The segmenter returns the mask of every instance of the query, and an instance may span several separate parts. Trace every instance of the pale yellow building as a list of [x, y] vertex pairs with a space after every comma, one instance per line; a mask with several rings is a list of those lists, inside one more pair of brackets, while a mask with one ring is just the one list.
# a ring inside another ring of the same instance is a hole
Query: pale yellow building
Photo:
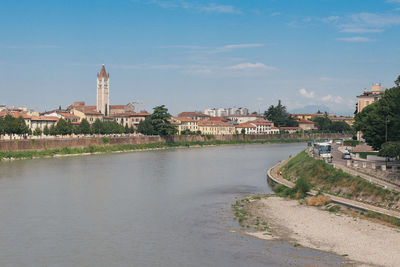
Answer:
[[386, 88], [381, 87], [381, 84], [376, 84], [372, 85], [371, 91], [366, 91], [361, 95], [357, 96], [357, 113], [361, 112], [365, 107], [377, 101], [382, 98], [383, 95], [386, 90]]
[[190, 130], [192, 132], [196, 132], [199, 130], [198, 125], [198, 120], [193, 119], [185, 117], [172, 117], [171, 119], [172, 123], [178, 126], [178, 134], [180, 135], [182, 131], [186, 130]]
[[101, 113], [94, 110], [86, 110], [74, 108], [72, 111], [72, 113], [80, 118], [79, 121], [80, 122], [84, 119], [85, 119], [91, 124], [92, 124], [97, 120], [95, 119], [103, 120], [103, 116]]
[[198, 129], [202, 134], [219, 135], [226, 135], [235, 134], [235, 126], [232, 124], [224, 122], [216, 121], [199, 121], [198, 124]]

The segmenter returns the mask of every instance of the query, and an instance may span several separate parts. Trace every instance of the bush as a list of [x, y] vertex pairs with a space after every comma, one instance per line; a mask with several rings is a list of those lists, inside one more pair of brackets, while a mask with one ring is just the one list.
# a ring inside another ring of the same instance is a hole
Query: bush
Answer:
[[308, 178], [302, 177], [298, 179], [297, 179], [295, 184], [294, 190], [300, 197], [304, 197], [306, 194], [306, 193], [310, 191], [311, 187], [311, 185], [307, 179]]
[[350, 146], [354, 147], [358, 145], [359, 143], [359, 141], [355, 140], [345, 140], [343, 144], [345, 146]]
[[280, 193], [284, 191], [287, 187], [282, 184], [278, 184], [274, 186], [273, 191], [276, 193]]
[[310, 206], [322, 206], [326, 205], [326, 204], [331, 202], [331, 199], [323, 196], [324, 195], [320, 195], [312, 197], [311, 197], [307, 200], [307, 204]]

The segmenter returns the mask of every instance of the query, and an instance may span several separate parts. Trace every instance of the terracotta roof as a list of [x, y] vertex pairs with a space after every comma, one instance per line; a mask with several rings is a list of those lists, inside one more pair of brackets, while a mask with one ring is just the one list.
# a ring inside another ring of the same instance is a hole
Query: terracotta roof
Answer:
[[243, 123], [235, 126], [237, 128], [257, 128], [256, 125], [253, 124], [249, 122], [245, 122], [247, 123]]
[[226, 122], [227, 121], [225, 117], [210, 117], [210, 120], [213, 121], [219, 121]]
[[110, 109], [124, 109], [126, 105], [110, 105], [110, 107], [109, 105]]
[[298, 123], [301, 124], [314, 124], [314, 122], [308, 120], [302, 119], [303, 120], [299, 120]]
[[105, 68], [104, 64], [103, 63], [100, 73], [97, 74], [98, 79], [99, 78], [103, 78], [107, 79], [109, 78], [109, 74], [107, 74]]
[[66, 112], [57, 112], [57, 114], [58, 114], [65, 118], [78, 118], [80, 117], [73, 114]]
[[99, 112], [94, 110], [84, 110], [86, 111], [81, 111], [86, 115], [101, 115], [103, 114]]
[[7, 115], [14, 116], [12, 117], [17, 118], [22, 117], [24, 119], [30, 119], [31, 117], [31, 116], [23, 112], [13, 112], [5, 111], [1, 111], [0, 113], [0, 117], [3, 117]]
[[58, 121], [59, 119], [57, 117], [49, 116], [32, 116], [31, 120], [36, 121]]
[[200, 121], [198, 122], [198, 126], [216, 126], [221, 127], [232, 126], [233, 128], [233, 125], [225, 122], [217, 121], [211, 121], [208, 120], [204, 121]]
[[211, 117], [208, 115], [196, 112], [182, 112], [178, 114], [178, 117]]
[[198, 121], [190, 118], [184, 117], [172, 117], [173, 119], [178, 121], [185, 122], [196, 122]]

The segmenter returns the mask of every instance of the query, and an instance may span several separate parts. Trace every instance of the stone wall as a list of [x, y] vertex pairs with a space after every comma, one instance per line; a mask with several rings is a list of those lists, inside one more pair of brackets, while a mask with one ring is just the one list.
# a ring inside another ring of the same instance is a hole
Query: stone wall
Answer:
[[297, 139], [311, 139], [316, 138], [318, 139], [341, 138], [345, 136], [338, 134], [305, 134], [301, 135], [295, 134], [279, 134], [275, 135], [248, 135], [244, 136], [240, 135], [221, 135], [206, 137], [208, 136], [173, 136], [165, 138], [158, 136], [139, 136], [135, 135], [125, 136], [112, 136], [108, 137], [94, 136], [85, 137], [63, 138], [28, 139], [10, 140], [0, 140], [0, 150], [8, 151], [27, 150], [35, 149], [36, 150], [67, 147], [84, 147], [92, 145], [95, 146], [106, 145], [129, 144], [142, 144], [160, 142], [187, 142], [200, 141], [219, 140], [223, 141], [242, 140], [260, 140]]

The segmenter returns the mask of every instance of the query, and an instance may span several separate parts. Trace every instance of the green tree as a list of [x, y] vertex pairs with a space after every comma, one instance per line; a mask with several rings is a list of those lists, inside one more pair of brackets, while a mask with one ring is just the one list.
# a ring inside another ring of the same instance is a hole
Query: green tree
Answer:
[[58, 134], [55, 126], [53, 125], [55, 124], [52, 124], [49, 129], [49, 134], [53, 136], [56, 136]]
[[140, 122], [138, 126], [138, 130], [139, 132], [147, 135], [151, 134], [163, 136], [173, 135], [177, 133], [177, 129], [175, 125], [171, 124], [170, 120], [171, 116], [168, 112], [168, 109], [163, 105], [154, 108], [153, 113], [147, 117], [144, 122]]
[[400, 87], [399, 86], [386, 90], [384, 96], [379, 101], [369, 105], [362, 110], [362, 112], [356, 114], [354, 126], [357, 131], [361, 131], [364, 139], [370, 145], [376, 150], [380, 150], [382, 144], [388, 141], [400, 141]]
[[281, 104], [281, 100], [279, 100], [277, 106], [271, 105], [268, 109], [268, 110], [264, 112], [264, 118], [273, 121], [275, 126], [278, 127], [286, 126], [289, 127], [294, 127], [298, 126], [298, 124], [290, 115], [287, 111], [285, 106]]
[[90, 134], [90, 130], [91, 132], [89, 121], [88, 123], [87, 119], [82, 119], [82, 120], [77, 128], [78, 129], [77, 132], [79, 134]]
[[327, 116], [327, 114], [324, 115], [326, 116], [320, 117], [313, 117], [312, 120], [313, 121], [317, 124], [318, 131], [323, 132], [330, 132], [332, 126], [332, 122]]
[[71, 133], [72, 131], [72, 124], [70, 124], [65, 120], [61, 118], [57, 123], [55, 127], [56, 133], [62, 135], [67, 135]]
[[38, 127], [34, 130], [33, 135], [37, 136], [41, 136], [42, 134], [42, 130]]
[[129, 134], [130, 133], [130, 129], [128, 125], [126, 124], [124, 128], [124, 133]]
[[98, 119], [96, 119], [94, 123], [92, 125], [91, 130], [92, 128], [92, 133], [97, 134], [101, 134], [103, 126], [101, 121]]
[[48, 126], [46, 125], [43, 130], [43, 134], [46, 135], [46, 136], [50, 134], [50, 132]]
[[352, 132], [352, 127], [350, 125], [343, 121], [338, 121], [336, 122], [332, 122], [330, 131], [334, 133], [348, 132]]
[[398, 141], [396, 142], [387, 142], [383, 144], [382, 144], [380, 152], [379, 150], [379, 155], [382, 156], [387, 157], [394, 158], [394, 157], [398, 159], [400, 158], [400, 142]]
[[145, 135], [156, 135], [156, 132], [155, 132], [152, 124], [150, 120], [151, 119], [146, 118], [145, 120], [140, 121], [137, 128], [137, 132], [141, 133]]
[[0, 135], [4, 135], [5, 133], [6, 127], [4, 119], [1, 117], [0, 118]]
[[395, 83], [398, 88], [400, 85], [400, 75], [399, 75], [396, 80]]

